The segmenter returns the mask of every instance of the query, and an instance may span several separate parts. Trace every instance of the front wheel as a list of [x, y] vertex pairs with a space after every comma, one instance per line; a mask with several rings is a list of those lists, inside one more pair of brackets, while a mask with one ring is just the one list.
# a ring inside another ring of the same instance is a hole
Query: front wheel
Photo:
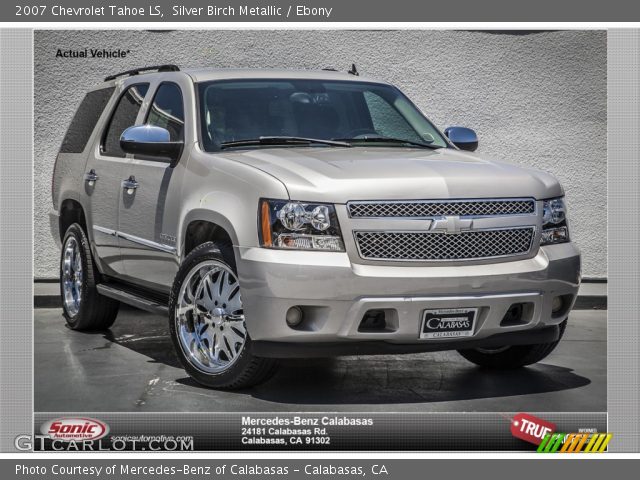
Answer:
[[253, 356], [250, 338], [246, 328], [239, 283], [233, 262], [233, 253], [230, 247], [208, 242], [199, 246], [188, 255], [178, 272], [171, 291], [169, 327], [176, 352], [187, 373], [202, 385], [213, 388], [228, 389], [245, 388], [265, 381], [274, 373], [277, 365], [274, 360]]
[[528, 345], [523, 345], [507, 346], [491, 349], [474, 349], [458, 350], [461, 356], [475, 364], [484, 367], [498, 369], [513, 369], [518, 368], [536, 363], [547, 357], [556, 347], [559, 343], [564, 333], [567, 323], [567, 319], [559, 325], [560, 332], [558, 340], [548, 343]]

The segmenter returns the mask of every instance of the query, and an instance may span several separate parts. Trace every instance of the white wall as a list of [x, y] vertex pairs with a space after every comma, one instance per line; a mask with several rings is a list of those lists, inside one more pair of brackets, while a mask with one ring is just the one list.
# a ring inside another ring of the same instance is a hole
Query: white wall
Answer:
[[[150, 64], [173, 63], [183, 66], [316, 68], [331, 67], [347, 69], [353, 60], [361, 73], [396, 83], [438, 126], [461, 125], [474, 128], [479, 133], [481, 154], [537, 167], [554, 173], [564, 185], [570, 210], [572, 233], [583, 252], [583, 274], [588, 277], [606, 277], [606, 33], [590, 31], [546, 32], [527, 34], [439, 31], [184, 31], [162, 32], [119, 31], [35, 31], [35, 278], [57, 277], [58, 252], [49, 233], [47, 213], [50, 207], [50, 180], [55, 156], [70, 119], [88, 87], [97, 83], [106, 75], [131, 68]], [[56, 50], [86, 48], [130, 49], [127, 59], [56, 59]]]

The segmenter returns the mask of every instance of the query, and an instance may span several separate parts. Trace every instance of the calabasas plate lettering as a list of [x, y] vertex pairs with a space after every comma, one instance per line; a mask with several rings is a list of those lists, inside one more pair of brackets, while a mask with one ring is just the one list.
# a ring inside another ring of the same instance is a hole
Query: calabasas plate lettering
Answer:
[[422, 324], [420, 332], [420, 338], [429, 339], [440, 339], [466, 337], [474, 336], [475, 324], [477, 312], [477, 308], [461, 308], [459, 309], [444, 309], [424, 310], [423, 315]]

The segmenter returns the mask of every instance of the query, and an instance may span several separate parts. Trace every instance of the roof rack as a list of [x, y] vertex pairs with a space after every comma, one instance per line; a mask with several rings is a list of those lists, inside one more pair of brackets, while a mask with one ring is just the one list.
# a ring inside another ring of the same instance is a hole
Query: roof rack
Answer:
[[145, 67], [124, 71], [113, 75], [110, 75], [104, 78], [104, 81], [110, 81], [122, 76], [130, 76], [137, 75], [144, 72], [154, 70], [160, 72], [176, 71], [180, 71], [180, 68], [178, 66], [171, 64], [164, 64], [166, 65], [161, 65]]

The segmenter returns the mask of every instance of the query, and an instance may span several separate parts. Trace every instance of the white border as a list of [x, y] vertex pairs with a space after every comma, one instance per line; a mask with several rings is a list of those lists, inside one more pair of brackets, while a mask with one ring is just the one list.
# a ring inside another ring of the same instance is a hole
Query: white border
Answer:
[[[376, 29], [383, 30], [451, 30], [462, 29], [511, 30], [605, 30], [611, 28], [640, 28], [640, 22], [517, 22], [513, 23], [497, 22], [269, 22], [148, 22], [144, 23], [128, 22], [71, 22], [61, 23], [37, 22], [0, 22], [0, 28], [11, 28], [39, 30], [219, 30], [364, 30]], [[295, 459], [318, 458], [353, 459], [433, 459], [446, 458], [499, 459], [503, 458], [516, 459], [524, 458], [557, 459], [596, 459], [600, 458], [631, 459], [640, 459], [640, 453], [625, 453], [554, 455], [539, 455], [535, 453], [507, 452], [346, 452], [335, 451], [299, 452], [294, 451], [192, 452], [146, 452], [107, 452], [103, 453], [87, 452], [48, 452], [0, 453], [0, 459], [76, 459], [147, 459], [151, 460], [180, 458], [195, 459], [230, 460], [251, 458], [260, 459]], [[33, 101], [32, 97], [32, 136], [33, 132]], [[32, 426], [35, 419], [33, 411]], [[32, 158], [34, 146], [32, 142]]]

